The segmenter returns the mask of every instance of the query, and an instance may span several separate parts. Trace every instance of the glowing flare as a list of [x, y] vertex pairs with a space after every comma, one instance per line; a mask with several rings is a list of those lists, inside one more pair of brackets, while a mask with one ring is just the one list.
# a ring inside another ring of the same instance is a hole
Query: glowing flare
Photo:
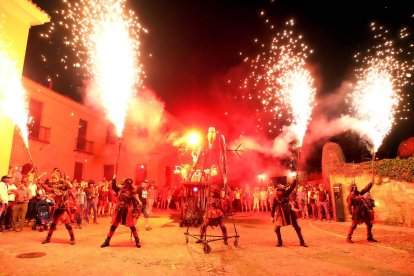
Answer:
[[310, 118], [314, 106], [315, 90], [313, 86], [313, 79], [310, 73], [306, 68], [306, 59], [312, 52], [305, 43], [302, 42], [302, 35], [295, 36], [293, 30], [289, 29], [294, 26], [294, 21], [291, 20], [285, 23], [288, 28], [278, 33], [273, 39], [268, 51], [261, 53], [254, 59], [246, 59], [245, 61], [250, 63], [251, 72], [249, 77], [244, 82], [245, 89], [250, 86], [258, 94], [255, 96], [249, 94], [249, 99], [255, 99], [259, 101], [263, 107], [264, 114], [270, 114], [271, 120], [267, 122], [265, 118], [260, 118], [258, 123], [265, 122], [269, 132], [274, 132], [278, 126], [281, 131], [281, 125], [277, 126], [277, 122], [284, 118], [291, 124], [299, 144], [301, 146]]
[[293, 128], [297, 137], [299, 146], [302, 145], [306, 130], [310, 120], [312, 111], [314, 104], [314, 100], [315, 90], [312, 86], [313, 80], [310, 75], [309, 71], [303, 68], [298, 68], [287, 72], [283, 78], [282, 89], [282, 93], [285, 97], [285, 101], [289, 104], [292, 116]]
[[[359, 131], [368, 138], [372, 145], [372, 152], [376, 153], [384, 138], [390, 131], [395, 121], [395, 115], [399, 112], [398, 108], [403, 99], [402, 88], [410, 82], [408, 80], [412, 74], [409, 72], [414, 70], [412, 63], [404, 60], [405, 54], [403, 50], [395, 46], [393, 41], [387, 38], [388, 31], [372, 22], [371, 29], [374, 33], [374, 38], [377, 43], [367, 51], [365, 56], [359, 53], [355, 55], [356, 62], [360, 65], [356, 70], [356, 75], [357, 81], [352, 96], [352, 108], [357, 118], [362, 121], [364, 128]], [[403, 105], [401, 111], [408, 111], [407, 107]], [[400, 40], [407, 37], [400, 34]]]
[[195, 132], [192, 132], [188, 134], [187, 139], [187, 143], [190, 147], [194, 147], [198, 146], [201, 142], [201, 138], [199, 133]]
[[135, 64], [136, 56], [133, 45], [133, 41], [129, 36], [127, 23], [123, 19], [119, 9], [112, 8], [115, 12], [111, 14], [111, 9], [108, 9], [108, 14], [101, 15], [103, 18], [99, 21], [95, 22], [95, 27], [90, 37], [93, 45], [90, 49], [90, 56], [96, 89], [100, 92], [101, 97], [100, 100], [106, 112], [106, 116], [115, 126], [117, 134], [120, 138], [123, 130], [129, 102], [134, 93], [135, 79], [136, 74], [135, 69]]
[[28, 110], [26, 96], [26, 92], [22, 84], [20, 71], [18, 69], [17, 62], [11, 50], [4, 43], [5, 39], [0, 25], [0, 100], [0, 110], [5, 116], [9, 117], [18, 128], [25, 145], [28, 149], [28, 130], [27, 126], [28, 120]]
[[65, 8], [54, 12], [53, 20], [48, 32], [41, 36], [50, 40], [57, 29], [61, 32], [69, 33], [64, 39], [63, 44], [72, 50], [75, 56], [63, 55], [60, 59], [66, 70], [71, 62], [75, 70], [85, 69], [84, 78], [91, 78], [93, 82], [91, 91], [104, 110], [108, 119], [114, 124], [117, 135], [121, 137], [129, 104], [136, 88], [142, 85], [142, 77], [143, 73], [142, 66], [139, 62], [140, 52], [140, 34], [143, 29], [133, 11], [126, 11], [125, 0], [63, 0]]
[[394, 122], [395, 109], [398, 105], [398, 97], [393, 87], [392, 76], [387, 72], [378, 68], [374, 67], [367, 69], [365, 79], [358, 81], [356, 85], [353, 100], [354, 106], [357, 111], [357, 115], [359, 119], [368, 123], [368, 126], [365, 130], [368, 137], [373, 145], [373, 151], [376, 152], [380, 146], [384, 138], [390, 131]]

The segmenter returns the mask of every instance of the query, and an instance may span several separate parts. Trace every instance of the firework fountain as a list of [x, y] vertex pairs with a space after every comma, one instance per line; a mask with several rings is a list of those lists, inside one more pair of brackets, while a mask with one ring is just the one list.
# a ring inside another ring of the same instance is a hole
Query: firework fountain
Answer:
[[[140, 52], [140, 34], [143, 29], [133, 11], [126, 11], [125, 0], [100, 0], [80, 1], [64, 1], [66, 9], [56, 12], [57, 15], [63, 15], [63, 20], [58, 22], [58, 25], [71, 30], [71, 37], [65, 37], [64, 43], [72, 49], [77, 58], [72, 66], [85, 68], [88, 76], [92, 81], [90, 92], [104, 111], [108, 120], [114, 125], [116, 133], [119, 139], [118, 157], [116, 167], [117, 173], [121, 146], [121, 139], [129, 105], [135, 94], [135, 89], [142, 84], [142, 66], [139, 62]], [[48, 30], [52, 33], [55, 29], [56, 23]], [[68, 63], [64, 58], [61, 62]], [[49, 37], [50, 33], [43, 36]]]
[[[357, 117], [363, 124], [362, 134], [366, 137], [372, 146], [372, 175], [374, 175], [374, 165], [375, 155], [381, 145], [384, 138], [390, 131], [395, 122], [395, 117], [398, 112], [397, 108], [402, 100], [402, 87], [408, 83], [407, 78], [412, 75], [408, 72], [413, 70], [412, 66], [407, 62], [399, 60], [398, 56], [402, 53], [402, 49], [396, 49], [394, 42], [388, 39], [386, 35], [389, 32], [373, 23], [370, 29], [376, 34], [374, 37], [379, 43], [369, 50], [365, 56], [361, 54], [355, 55], [356, 62], [361, 65], [356, 70], [356, 76], [357, 80], [351, 98], [352, 108]], [[400, 38], [405, 36], [404, 29], [400, 34]]]
[[314, 106], [315, 90], [313, 86], [313, 79], [309, 71], [306, 67], [306, 61], [312, 51], [302, 40], [302, 36], [295, 34], [293, 30], [294, 24], [294, 20], [289, 20], [286, 24], [286, 29], [279, 33], [274, 37], [268, 50], [260, 54], [254, 59], [250, 61], [251, 73], [249, 77], [245, 82], [245, 88], [249, 83], [253, 83], [254, 90], [258, 92], [257, 97], [249, 96], [257, 99], [262, 103], [265, 113], [271, 114], [271, 121], [266, 124], [270, 127], [269, 132], [277, 131], [276, 121], [281, 120], [286, 116], [285, 120], [291, 125], [284, 129], [292, 133], [291, 137], [297, 141], [296, 148], [299, 160], [300, 151], [307, 128], [311, 118], [311, 114]]
[[26, 96], [26, 91], [22, 85], [21, 74], [18, 68], [16, 58], [11, 47], [4, 43], [6, 41], [1, 22], [0, 23], [0, 101], [0, 111], [14, 123], [18, 127], [19, 131], [29, 155], [31, 162], [34, 168], [33, 159], [29, 150], [28, 135], [28, 129], [27, 125], [29, 121], [29, 117], [28, 106]]

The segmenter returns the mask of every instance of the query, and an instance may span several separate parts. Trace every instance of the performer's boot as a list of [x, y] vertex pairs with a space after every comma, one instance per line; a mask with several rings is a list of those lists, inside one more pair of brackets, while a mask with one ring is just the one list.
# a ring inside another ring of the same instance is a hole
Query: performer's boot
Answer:
[[73, 245], [75, 244], [75, 238], [73, 232], [70, 234], [70, 244]]
[[280, 228], [279, 227], [275, 229], [276, 234], [278, 239], [277, 246], [277, 247], [281, 247], [282, 245], [282, 240]]
[[[355, 230], [356, 226], [356, 224], [353, 222], [349, 230], [347, 237], [346, 242], [351, 243], [353, 243], [352, 238], [353, 231]], [[355, 226], [353, 225], [355, 224]]]
[[141, 248], [141, 246], [139, 238], [135, 238], [136, 247], [139, 248]]
[[197, 239], [196, 243], [202, 243], [205, 235], [206, 230], [206, 226], [202, 225], [200, 229], [200, 237], [201, 238]]
[[75, 239], [73, 230], [70, 224], [67, 224], [65, 225], [67, 230], [68, 230], [70, 237], [70, 244], [73, 245], [75, 244]]
[[50, 243], [51, 235], [48, 234], [45, 240], [41, 242], [43, 243], [42, 244]]
[[108, 247], [110, 244], [110, 238], [107, 237], [103, 243], [101, 244], [101, 248]]
[[370, 223], [368, 224], [367, 222], [367, 241], [373, 242], [377, 242], [378, 241], [374, 239], [372, 233], [372, 229], [373, 225]]
[[304, 241], [303, 237], [301, 233], [301, 229], [299, 228], [294, 229], [296, 230], [298, 237], [300, 241], [300, 246], [307, 247], [309, 246], [304, 242]]
[[223, 225], [221, 228], [223, 236], [223, 241], [225, 245], [228, 245], [227, 236], [227, 230], [225, 226]]
[[131, 229], [131, 233], [134, 237], [136, 246], [138, 248], [142, 247], [141, 246], [137, 231], [135, 226], [131, 226], [130, 229]]

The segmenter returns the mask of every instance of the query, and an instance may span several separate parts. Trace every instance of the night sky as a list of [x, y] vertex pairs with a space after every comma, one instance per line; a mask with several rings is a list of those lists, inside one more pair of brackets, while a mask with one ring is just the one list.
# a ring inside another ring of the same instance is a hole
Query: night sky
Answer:
[[[142, 39], [142, 61], [147, 77], [144, 83], [156, 93], [165, 104], [166, 109], [186, 124], [190, 125], [227, 124], [227, 130], [237, 135], [237, 122], [231, 118], [235, 112], [245, 110], [242, 103], [234, 101], [232, 95], [238, 92], [236, 86], [245, 76], [246, 67], [239, 53], [253, 57], [259, 52], [253, 41], [255, 37], [263, 41], [269, 41], [273, 34], [258, 13], [264, 9], [267, 18], [278, 28], [291, 18], [295, 19], [297, 32], [303, 34], [304, 39], [314, 52], [309, 61], [316, 69], [317, 97], [321, 97], [335, 91], [345, 79], [348, 79], [353, 69], [353, 54], [368, 47], [371, 41], [369, 23], [375, 21], [395, 32], [405, 26], [413, 28], [414, 1], [410, 0], [358, 0], [339, 1], [253, 0], [129, 0], [126, 5], [136, 11], [141, 23], [150, 31]], [[29, 38], [24, 71], [24, 75], [47, 86], [47, 75], [57, 71], [62, 72], [59, 78], [53, 78], [53, 89], [81, 102], [80, 90], [82, 85], [82, 78], [78, 76], [79, 72], [63, 71], [56, 57], [66, 51], [59, 41], [50, 42], [40, 39], [38, 34], [48, 26], [32, 28]], [[394, 157], [399, 143], [403, 140], [414, 135], [414, 115], [412, 110], [407, 121], [398, 121], [380, 149], [379, 155], [383, 157]], [[32, 0], [41, 8], [50, 14], [60, 6], [59, 1], [41, 0]], [[357, 150], [349, 159], [357, 162], [361, 153]], [[41, 61], [40, 52], [49, 56], [49, 61], [45, 63]], [[349, 138], [334, 137], [335, 142]], [[232, 85], [228, 85], [227, 80], [231, 80]], [[411, 103], [413, 98], [411, 85]], [[223, 112], [229, 112], [226, 118]]]

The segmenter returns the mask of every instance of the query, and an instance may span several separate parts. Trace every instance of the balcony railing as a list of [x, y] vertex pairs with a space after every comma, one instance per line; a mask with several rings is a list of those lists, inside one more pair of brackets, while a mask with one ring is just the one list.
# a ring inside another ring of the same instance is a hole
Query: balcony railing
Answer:
[[31, 127], [29, 130], [29, 138], [37, 140], [42, 142], [49, 143], [50, 139], [50, 134], [51, 128], [46, 127], [42, 126], [37, 126], [39, 127]]
[[94, 143], [95, 142], [80, 138], [77, 138], [75, 142], [75, 151], [81, 151], [89, 154], [93, 154], [94, 144]]

